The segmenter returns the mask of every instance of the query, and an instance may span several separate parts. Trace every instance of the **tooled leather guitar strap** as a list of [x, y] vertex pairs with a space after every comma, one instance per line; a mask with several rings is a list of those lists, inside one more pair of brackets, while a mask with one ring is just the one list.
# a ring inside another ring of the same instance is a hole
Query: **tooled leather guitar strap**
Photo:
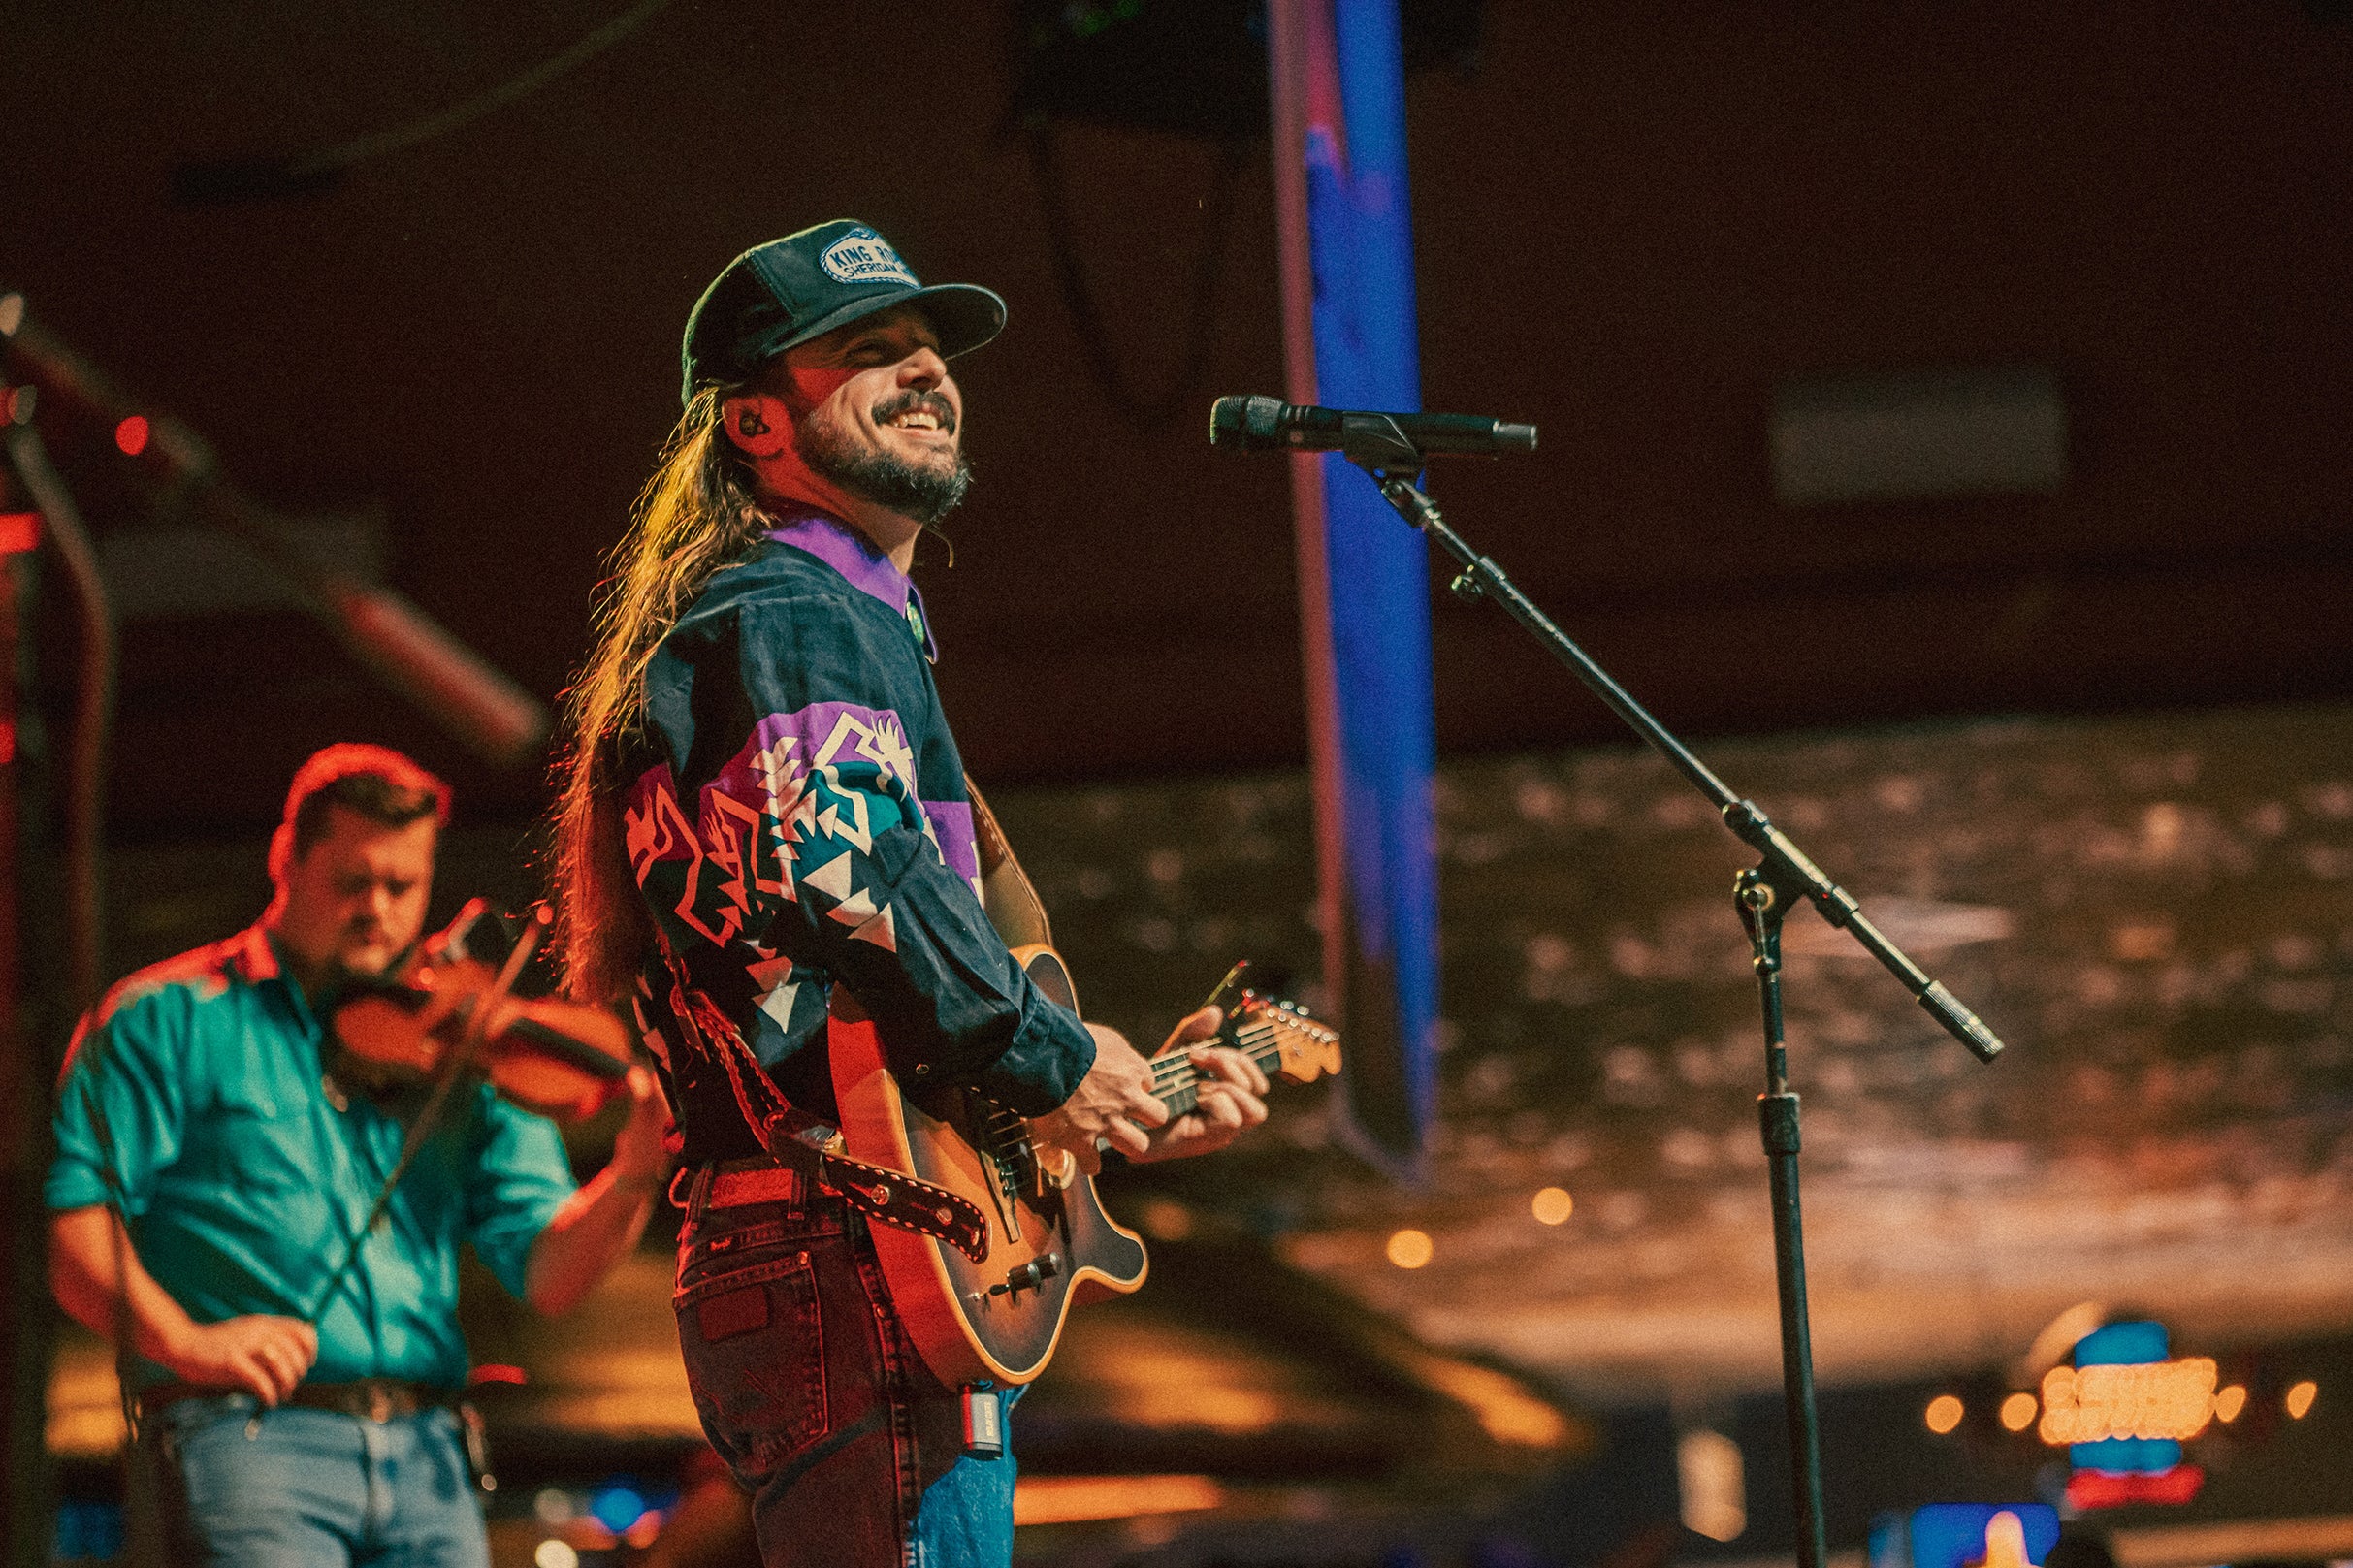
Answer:
[[1049, 999], [1075, 1011], [1080, 1011], [1073, 979], [1052, 944], [1050, 927], [1043, 904], [977, 786], [967, 775], [966, 784], [973, 816], [984, 911], [1007, 948], [1022, 956], [1025, 972]]
[[982, 874], [982, 893], [985, 913], [1010, 950], [1032, 944], [1051, 945], [1051, 934], [1046, 911], [976, 784], [967, 774], [965, 780], [975, 830], [977, 850]]
[[[704, 1056], [717, 1060], [725, 1072], [741, 1114], [771, 1158], [801, 1174], [819, 1190], [838, 1196], [872, 1220], [923, 1233], [953, 1246], [979, 1264], [988, 1251], [986, 1219], [978, 1207], [956, 1193], [895, 1170], [853, 1160], [809, 1140], [831, 1133], [820, 1122], [795, 1108], [777, 1087], [731, 1020], [693, 984], [663, 933], [655, 933], [672, 982], [670, 1011], [675, 1025]], [[843, 1012], [862, 1017], [843, 987], [835, 986], [836, 1009], [828, 1018], [828, 1029], [837, 1028]]]

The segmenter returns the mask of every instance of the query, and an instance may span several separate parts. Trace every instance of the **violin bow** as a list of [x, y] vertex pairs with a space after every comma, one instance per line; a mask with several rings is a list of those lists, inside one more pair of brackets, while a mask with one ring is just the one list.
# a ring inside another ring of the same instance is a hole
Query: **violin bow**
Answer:
[[476, 1056], [487, 1032], [487, 1020], [498, 1004], [505, 1000], [552, 920], [552, 911], [543, 903], [533, 906], [530, 919], [492, 983], [474, 1001], [459, 1039], [426, 1101], [408, 1127], [397, 1161], [376, 1194], [366, 1221], [347, 1239], [342, 1258], [303, 1320], [315, 1326], [355, 1264], [367, 1236], [383, 1218], [396, 1190], [446, 1107], [457, 1082]]

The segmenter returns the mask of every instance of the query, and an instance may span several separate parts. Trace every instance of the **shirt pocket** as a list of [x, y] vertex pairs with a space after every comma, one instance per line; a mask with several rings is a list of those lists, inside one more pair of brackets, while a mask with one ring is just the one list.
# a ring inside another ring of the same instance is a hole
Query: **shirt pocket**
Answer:
[[825, 1434], [829, 1424], [819, 1291], [811, 1254], [803, 1250], [764, 1250], [707, 1270], [673, 1296], [680, 1342], [691, 1391], [706, 1434], [741, 1483], [755, 1488], [781, 1462]]
[[290, 1082], [250, 1075], [219, 1082], [190, 1139], [209, 1175], [248, 1192], [315, 1194], [324, 1177], [314, 1103]]

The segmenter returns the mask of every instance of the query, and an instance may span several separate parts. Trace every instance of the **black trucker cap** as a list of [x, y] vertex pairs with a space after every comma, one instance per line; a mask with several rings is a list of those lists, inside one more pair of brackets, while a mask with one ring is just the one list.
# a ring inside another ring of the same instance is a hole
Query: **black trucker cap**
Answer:
[[1002, 330], [1007, 312], [1003, 300], [991, 290], [967, 283], [923, 286], [890, 244], [870, 226], [841, 218], [748, 249], [729, 263], [704, 292], [689, 316], [682, 348], [682, 402], [703, 384], [743, 382], [785, 350], [885, 308], [908, 304], [929, 318], [940, 336], [943, 356], [952, 357], [984, 344]]

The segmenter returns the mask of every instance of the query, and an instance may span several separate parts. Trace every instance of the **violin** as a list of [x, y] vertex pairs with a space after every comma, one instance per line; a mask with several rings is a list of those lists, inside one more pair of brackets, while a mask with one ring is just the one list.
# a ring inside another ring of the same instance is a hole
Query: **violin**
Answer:
[[473, 1073], [522, 1107], [565, 1123], [592, 1116], [621, 1090], [635, 1057], [633, 1034], [618, 1017], [603, 1009], [555, 998], [520, 998], [511, 994], [514, 980], [550, 920], [543, 905], [496, 963], [487, 954], [504, 935], [479, 897], [468, 902], [446, 929], [424, 940], [391, 976], [346, 994], [334, 1008], [329, 1030], [337, 1047], [332, 1071], [338, 1079], [382, 1101], [423, 1088], [435, 1091], [435, 1102], [458, 1077]]

